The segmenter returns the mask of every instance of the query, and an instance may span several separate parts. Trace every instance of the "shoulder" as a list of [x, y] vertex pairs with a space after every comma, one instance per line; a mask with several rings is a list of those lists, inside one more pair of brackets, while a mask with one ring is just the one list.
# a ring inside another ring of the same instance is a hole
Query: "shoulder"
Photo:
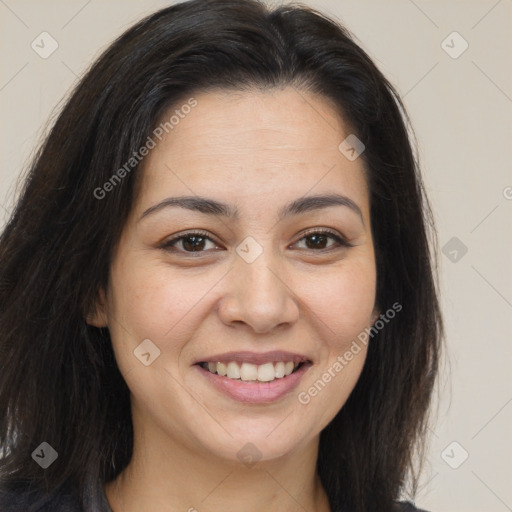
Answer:
[[82, 512], [82, 509], [75, 497], [68, 493], [63, 491], [58, 492], [50, 496], [45, 494], [41, 490], [26, 489], [7, 490], [0, 487], [0, 512], [18, 512], [22, 511], [27, 512]]
[[398, 502], [395, 511], [398, 512], [427, 512], [427, 511], [415, 507], [412, 503], [408, 502]]

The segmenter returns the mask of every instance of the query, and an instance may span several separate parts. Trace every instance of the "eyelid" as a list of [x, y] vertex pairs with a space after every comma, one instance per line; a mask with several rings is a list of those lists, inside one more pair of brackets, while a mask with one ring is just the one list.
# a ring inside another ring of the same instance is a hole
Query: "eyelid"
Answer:
[[[308, 236], [316, 234], [328, 234], [333, 238], [342, 246], [350, 247], [354, 247], [354, 245], [348, 242], [347, 238], [343, 235], [337, 231], [330, 228], [311, 228], [298, 235], [300, 236], [295, 243], [299, 242], [299, 241]], [[323, 251], [321, 250], [317, 251], [312, 251], [321, 253]], [[324, 252], [330, 249], [323, 249]]]
[[[298, 249], [300, 250], [315, 253], [324, 254], [334, 250], [346, 247], [354, 247], [354, 245], [348, 242], [345, 236], [337, 231], [330, 228], [324, 228], [319, 227], [315, 228], [310, 228], [302, 232], [292, 246], [296, 244], [305, 238], [316, 234], [327, 235], [336, 241], [336, 245], [327, 248], [317, 250], [313, 249]], [[208, 254], [210, 250], [202, 251], [185, 251], [173, 248], [173, 245], [179, 241], [190, 236], [198, 236], [206, 239], [217, 245], [221, 245], [215, 239], [209, 232], [199, 229], [194, 229], [177, 234], [170, 239], [165, 241], [159, 245], [160, 248], [170, 252], [176, 253], [193, 257], [201, 257], [204, 253]]]
[[189, 255], [194, 256], [198, 256], [204, 253], [206, 253], [209, 251], [204, 251], [190, 252], [174, 249], [171, 244], [174, 244], [185, 238], [193, 236], [198, 236], [206, 239], [212, 242], [216, 245], [220, 245], [210, 233], [206, 231], [199, 229], [194, 229], [173, 235], [171, 239], [166, 239], [161, 243], [159, 244], [159, 248], [172, 252], [176, 253]]

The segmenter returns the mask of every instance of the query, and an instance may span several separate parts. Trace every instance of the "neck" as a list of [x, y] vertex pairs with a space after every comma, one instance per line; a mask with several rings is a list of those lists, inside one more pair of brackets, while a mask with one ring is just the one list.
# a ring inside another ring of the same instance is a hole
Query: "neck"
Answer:
[[306, 445], [278, 459], [261, 460], [252, 466], [247, 465], [240, 461], [230, 461], [202, 451], [200, 446], [192, 444], [186, 446], [155, 426], [144, 424], [144, 430], [138, 429], [134, 420], [134, 446], [132, 459], [127, 467], [116, 479], [105, 486], [105, 492], [113, 512], [174, 512], [178, 511], [197, 512], [204, 510], [211, 512], [223, 512], [227, 510], [243, 510], [247, 512], [258, 512], [262, 510], [279, 510], [283, 512], [295, 512], [299, 510], [314, 510], [318, 512], [330, 512], [328, 500], [316, 471], [316, 461], [318, 453], [318, 436]]

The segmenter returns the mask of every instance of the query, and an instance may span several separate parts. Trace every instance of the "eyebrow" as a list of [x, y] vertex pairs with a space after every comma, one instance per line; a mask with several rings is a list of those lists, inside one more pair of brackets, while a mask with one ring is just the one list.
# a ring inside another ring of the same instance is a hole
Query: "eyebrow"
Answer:
[[[181, 196], [177, 197], [169, 197], [145, 210], [139, 220], [149, 215], [170, 207], [177, 207], [199, 212], [205, 214], [220, 217], [225, 217], [237, 221], [240, 217], [237, 207], [208, 198], [199, 196]], [[278, 211], [278, 220], [280, 221], [292, 215], [298, 215], [334, 206], [342, 206], [347, 207], [357, 214], [364, 226], [364, 221], [361, 209], [353, 200], [345, 196], [337, 194], [327, 194], [301, 197], [287, 204]]]

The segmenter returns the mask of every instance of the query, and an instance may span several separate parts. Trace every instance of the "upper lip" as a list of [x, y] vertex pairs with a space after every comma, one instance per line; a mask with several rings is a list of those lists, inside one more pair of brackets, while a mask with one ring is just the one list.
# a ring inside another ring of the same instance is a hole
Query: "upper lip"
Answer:
[[264, 364], [270, 362], [287, 362], [291, 361], [295, 363], [310, 362], [310, 358], [304, 355], [285, 351], [271, 351], [262, 353], [258, 353], [249, 351], [239, 351], [235, 352], [229, 352], [205, 357], [194, 362], [194, 364], [205, 362], [221, 362], [228, 363], [233, 361], [236, 362], [241, 363], [245, 362], [257, 365]]

